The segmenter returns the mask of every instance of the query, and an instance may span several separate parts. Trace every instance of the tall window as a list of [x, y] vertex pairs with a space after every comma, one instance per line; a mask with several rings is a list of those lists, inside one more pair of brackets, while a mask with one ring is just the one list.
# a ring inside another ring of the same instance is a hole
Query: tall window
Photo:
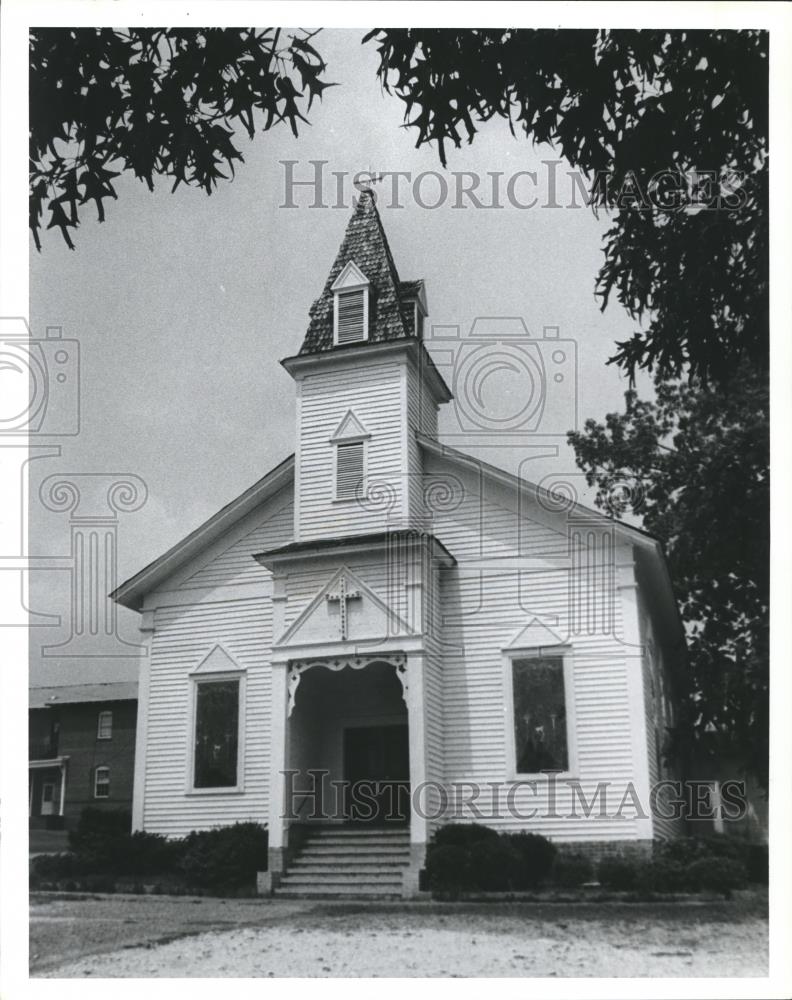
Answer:
[[110, 771], [109, 767], [97, 767], [95, 770], [94, 793], [94, 798], [99, 799], [109, 798], [110, 794]]
[[545, 657], [529, 657], [512, 660], [515, 758], [517, 774], [535, 774], [544, 771], [569, 771], [569, 758], [563, 656]]
[[335, 309], [336, 343], [339, 345], [366, 340], [368, 335], [367, 326], [367, 288], [335, 293]]
[[236, 787], [238, 783], [239, 694], [240, 684], [238, 679], [230, 680], [202, 681], [197, 684], [196, 697], [194, 758], [194, 788], [204, 788]]
[[336, 499], [354, 499], [362, 489], [365, 472], [365, 442], [361, 441], [338, 443], [336, 447]]
[[97, 739], [112, 739], [113, 714], [112, 711], [104, 711], [99, 713], [98, 719]]

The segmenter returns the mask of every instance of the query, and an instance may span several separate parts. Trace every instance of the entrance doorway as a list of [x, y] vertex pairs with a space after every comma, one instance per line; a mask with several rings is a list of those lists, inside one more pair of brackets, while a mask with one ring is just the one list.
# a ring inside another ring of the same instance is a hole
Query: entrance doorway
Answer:
[[344, 730], [345, 819], [349, 822], [382, 825], [406, 822], [409, 816], [409, 754], [408, 725], [389, 725], [352, 727]]

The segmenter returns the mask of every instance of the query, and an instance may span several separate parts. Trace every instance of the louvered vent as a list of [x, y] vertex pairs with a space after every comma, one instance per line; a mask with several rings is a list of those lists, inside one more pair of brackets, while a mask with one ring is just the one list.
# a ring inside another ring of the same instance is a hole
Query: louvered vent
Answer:
[[338, 314], [337, 321], [337, 344], [343, 344], [360, 341], [366, 339], [365, 318], [365, 290], [362, 289], [338, 294], [337, 305]]
[[355, 498], [364, 476], [364, 442], [337, 444], [336, 497], [340, 499]]

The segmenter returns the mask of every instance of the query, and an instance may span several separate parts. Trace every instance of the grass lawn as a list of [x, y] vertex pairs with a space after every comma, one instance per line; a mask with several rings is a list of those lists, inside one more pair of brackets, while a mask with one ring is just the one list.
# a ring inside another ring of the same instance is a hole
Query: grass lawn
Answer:
[[191, 897], [35, 894], [31, 896], [30, 966], [32, 975], [59, 976], [432, 976], [762, 976], [767, 974], [767, 893], [745, 892], [732, 901], [689, 904], [668, 903], [341, 903], [263, 899], [229, 900]]

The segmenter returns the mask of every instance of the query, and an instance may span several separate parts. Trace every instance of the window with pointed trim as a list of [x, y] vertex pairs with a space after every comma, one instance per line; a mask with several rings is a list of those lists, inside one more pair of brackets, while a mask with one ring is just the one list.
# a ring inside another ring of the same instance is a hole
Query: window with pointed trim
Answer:
[[239, 760], [240, 678], [206, 679], [196, 680], [195, 705], [194, 757], [193, 789], [217, 788], [233, 788], [238, 786]]
[[566, 691], [563, 655], [514, 656], [511, 660], [511, 670], [513, 690], [513, 713], [515, 770], [518, 775], [537, 774], [549, 771], [567, 772], [570, 768], [570, 757], [568, 741]]

